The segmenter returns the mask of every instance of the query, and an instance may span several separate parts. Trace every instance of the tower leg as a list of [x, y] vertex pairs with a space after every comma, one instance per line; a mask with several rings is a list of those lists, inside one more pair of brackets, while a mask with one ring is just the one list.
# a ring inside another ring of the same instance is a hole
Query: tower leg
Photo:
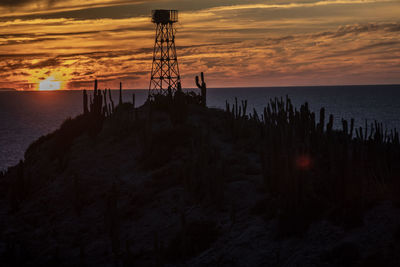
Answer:
[[156, 23], [156, 29], [155, 42], [153, 52], [153, 59], [152, 66], [149, 89], [149, 96], [160, 94], [166, 95], [168, 92], [168, 87], [174, 93], [178, 88], [178, 84], [181, 84], [175, 43], [175, 34], [176, 30], [174, 27], [173, 23], [169, 23], [165, 24], [161, 23]]

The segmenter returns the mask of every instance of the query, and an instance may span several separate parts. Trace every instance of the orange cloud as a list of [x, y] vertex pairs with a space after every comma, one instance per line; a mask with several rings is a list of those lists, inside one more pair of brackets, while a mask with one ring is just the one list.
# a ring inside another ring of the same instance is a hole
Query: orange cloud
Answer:
[[[240, 0], [237, 5], [214, 6], [200, 10], [181, 12], [177, 35], [178, 56], [184, 87], [194, 87], [193, 76], [200, 71], [206, 71], [209, 86], [254, 86], [374, 83], [399, 83], [400, 25], [397, 15], [400, 11], [400, 3], [392, 1], [319, 1], [303, 3], [298, 1], [277, 1], [271, 4], [240, 4]], [[2, 71], [1, 87], [15, 87], [21, 89], [34, 89], [39, 81], [56, 74], [66, 89], [77, 89], [87, 87], [94, 78], [99, 78], [103, 86], [116, 88], [121, 79], [129, 88], [146, 88], [148, 84], [154, 36], [154, 28], [149, 17], [143, 16], [93, 19], [56, 17], [44, 18], [13, 17], [4, 21], [0, 33], [0, 67]], [[81, 7], [78, 1], [67, 1], [73, 8], [85, 8], [91, 4], [95, 6], [120, 5], [125, 1], [93, 1]], [[56, 2], [50, 9], [63, 8], [64, 3]], [[23, 8], [29, 8], [29, 3]]]

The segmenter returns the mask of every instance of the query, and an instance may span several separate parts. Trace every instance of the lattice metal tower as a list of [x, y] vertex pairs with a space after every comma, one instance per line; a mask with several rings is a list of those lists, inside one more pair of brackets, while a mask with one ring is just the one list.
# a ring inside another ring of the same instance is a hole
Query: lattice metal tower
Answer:
[[175, 34], [176, 30], [174, 26], [174, 23], [178, 22], [178, 10], [152, 10], [152, 22], [156, 24], [156, 33], [153, 54], [153, 58], [149, 90], [149, 96], [151, 96], [160, 93], [166, 95], [170, 87], [172, 92], [176, 91], [180, 85], [180, 77], [177, 57], [175, 43]]

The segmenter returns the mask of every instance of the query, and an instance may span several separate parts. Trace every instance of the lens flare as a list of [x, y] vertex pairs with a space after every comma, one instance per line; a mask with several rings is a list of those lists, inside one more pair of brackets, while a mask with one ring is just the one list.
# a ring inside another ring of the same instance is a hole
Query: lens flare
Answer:
[[295, 162], [296, 166], [299, 170], [303, 170], [305, 171], [309, 170], [312, 166], [312, 160], [310, 156], [305, 154], [297, 157]]

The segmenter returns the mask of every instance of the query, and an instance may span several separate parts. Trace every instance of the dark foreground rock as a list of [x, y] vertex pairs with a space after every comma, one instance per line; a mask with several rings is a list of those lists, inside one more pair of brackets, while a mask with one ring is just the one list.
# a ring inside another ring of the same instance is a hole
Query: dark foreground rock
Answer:
[[[297, 216], [292, 216], [296, 211], [282, 206], [286, 196], [272, 193], [266, 185], [264, 159], [260, 151], [261, 133], [255, 124], [241, 125], [233, 124], [230, 113], [189, 103], [176, 107], [146, 104], [136, 109], [130, 104], [119, 105], [108, 118], [95, 118], [86, 114], [65, 122], [59, 130], [34, 142], [26, 153], [25, 160], [0, 177], [0, 261], [2, 266], [307, 266], [400, 266], [400, 216], [394, 197], [385, 198], [376, 193], [357, 216], [336, 215], [347, 209], [330, 208], [324, 204], [322, 213], [319, 203], [309, 204], [311, 211], [300, 207]], [[377, 190], [387, 193], [387, 184], [383, 181], [374, 185]], [[313, 167], [306, 166], [308, 172], [316, 172]], [[309, 217], [304, 211], [319, 215]], [[315, 202], [323, 198], [316, 194]], [[348, 223], [347, 218], [358, 218]]]

